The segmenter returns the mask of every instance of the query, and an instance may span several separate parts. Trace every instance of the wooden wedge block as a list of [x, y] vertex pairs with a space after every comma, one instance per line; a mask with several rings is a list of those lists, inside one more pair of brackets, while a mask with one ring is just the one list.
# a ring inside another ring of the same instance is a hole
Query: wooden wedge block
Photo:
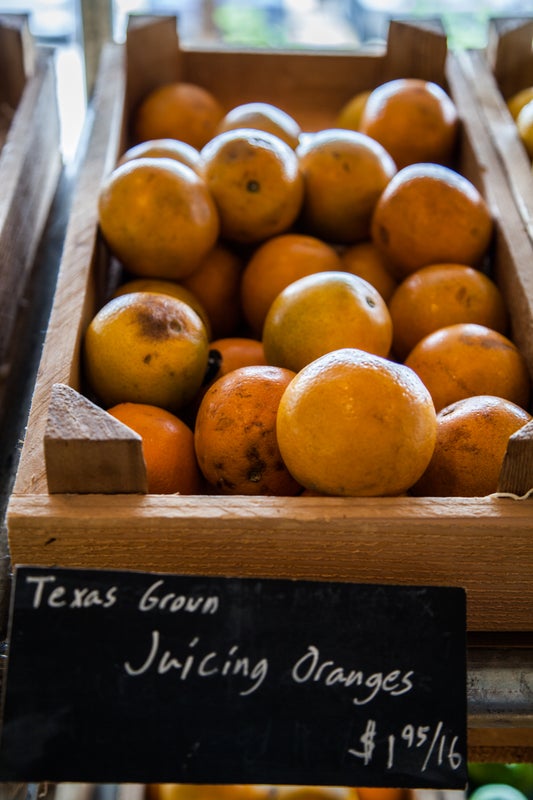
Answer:
[[512, 493], [520, 497], [526, 497], [529, 493], [533, 493], [533, 422], [532, 420], [510, 437], [502, 468], [500, 474], [498, 491]]
[[49, 493], [92, 493], [147, 492], [147, 484], [145, 463], [143, 458], [141, 437], [102, 409], [68, 386], [57, 384], [53, 386], [44, 439], [44, 449]]

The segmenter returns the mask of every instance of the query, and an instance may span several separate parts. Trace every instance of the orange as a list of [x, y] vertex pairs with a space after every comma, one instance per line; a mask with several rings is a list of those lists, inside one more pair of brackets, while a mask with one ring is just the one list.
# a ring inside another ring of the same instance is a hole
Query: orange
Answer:
[[397, 787], [357, 787], [355, 790], [357, 797], [361, 800], [407, 800], [407, 790]]
[[454, 170], [438, 164], [416, 164], [402, 169], [391, 180], [379, 199], [374, 212], [371, 229], [371, 238], [390, 262], [398, 277], [402, 278], [419, 268], [438, 263], [457, 263], [476, 267], [487, 253], [493, 230], [493, 222], [490, 210], [481, 194], [471, 182]]
[[295, 375], [291, 371], [268, 366], [249, 366], [231, 371], [214, 382], [207, 390], [200, 404], [195, 424], [195, 444], [198, 463], [205, 478], [218, 493], [236, 495], [296, 495], [301, 488], [285, 467], [278, 448], [276, 436], [276, 417], [280, 399], [286, 387]]
[[533, 86], [528, 86], [518, 91], [508, 98], [507, 102], [507, 106], [514, 120], [516, 120], [520, 111], [529, 101], [533, 100]]
[[210, 385], [219, 378], [236, 369], [246, 366], [267, 366], [262, 342], [248, 337], [235, 336], [218, 339], [210, 342], [209, 348], [209, 361], [207, 371], [203, 383], [192, 402], [182, 414], [183, 417], [191, 427], [194, 427], [196, 416], [202, 399]]
[[477, 323], [505, 334], [507, 326], [507, 312], [503, 297], [497, 285], [485, 274], [468, 266], [456, 264], [436, 264], [419, 269], [403, 280], [390, 300], [389, 309], [393, 324], [393, 351], [398, 358], [404, 359], [420, 339], [438, 329], [457, 323]]
[[193, 83], [177, 81], [165, 84], [155, 88], [146, 95], [132, 114], [132, 124], [133, 136], [136, 142], [156, 139], [171, 138], [183, 141], [200, 150], [215, 134], [217, 126], [224, 114], [223, 107], [210, 91]]
[[507, 400], [498, 397], [482, 395], [463, 399], [442, 409], [437, 417], [437, 440], [432, 458], [425, 472], [412, 489], [412, 494], [431, 496], [485, 496], [497, 491], [500, 473], [510, 436], [531, 420], [531, 415], [522, 408]]
[[201, 151], [206, 182], [218, 208], [221, 222], [221, 235], [230, 240], [242, 243], [256, 243], [289, 229], [299, 214], [303, 197], [303, 182], [295, 152], [290, 146], [271, 133], [243, 128], [224, 132], [214, 137]]
[[342, 269], [338, 254], [329, 244], [315, 237], [297, 233], [286, 233], [269, 239], [257, 247], [247, 263], [243, 272], [240, 289], [243, 314], [253, 333], [257, 336], [261, 336], [265, 317], [273, 301], [280, 291], [295, 280], [311, 273]]
[[219, 241], [203, 258], [198, 266], [192, 274], [182, 279], [182, 285], [187, 289], [192, 292], [204, 309], [209, 318], [213, 337], [219, 338], [233, 335], [239, 327], [242, 320], [242, 313], [240, 297], [241, 276], [243, 268], [243, 260], [240, 255], [227, 245]]
[[436, 438], [436, 415], [429, 393], [415, 373], [405, 366], [356, 349], [347, 348], [332, 352], [311, 362], [297, 374], [284, 392], [278, 409], [277, 432], [279, 449], [289, 470], [300, 484], [311, 491], [340, 496], [395, 496], [403, 493], [419, 479], [430, 461]]
[[149, 800], [267, 800], [271, 795], [271, 787], [260, 785], [236, 785], [230, 784], [226, 785], [180, 784], [151, 784], [149, 788]]
[[124, 294], [111, 300], [98, 311], [89, 324], [84, 339], [84, 371], [88, 385], [106, 408], [126, 401], [150, 404], [174, 411], [185, 405], [199, 390], [207, 368], [209, 347], [205, 327], [199, 316], [184, 302], [168, 295], [146, 292]]
[[177, 298], [188, 304], [201, 318], [205, 326], [208, 339], [212, 337], [211, 324], [207, 312], [198, 299], [191, 291], [181, 284], [171, 280], [144, 278], [130, 279], [124, 283], [119, 285], [113, 294], [114, 297], [134, 292], [152, 292], [166, 294]]
[[528, 369], [524, 358], [514, 343], [498, 332], [484, 326], [472, 323], [458, 323], [430, 333], [417, 343], [404, 362], [417, 373], [430, 392], [437, 411], [452, 403], [470, 396], [488, 394], [509, 400], [526, 409], [530, 393]]
[[531, 100], [522, 107], [516, 119], [516, 124], [519, 136], [526, 150], [526, 152], [530, 160], [533, 159], [533, 100]]
[[357, 795], [355, 790], [349, 787], [327, 786], [302, 786], [277, 786], [275, 793], [275, 800], [357, 800]]
[[349, 246], [340, 253], [342, 268], [347, 271], [364, 279], [376, 288], [387, 303], [397, 287], [398, 283], [386, 258], [373, 242], [369, 240], [356, 243]]
[[241, 367], [248, 366], [266, 366], [267, 364], [264, 353], [264, 348], [262, 342], [258, 340], [246, 337], [229, 337], [215, 340], [210, 343], [210, 350], [212, 357], [218, 365], [218, 369], [215, 376], [217, 378]]
[[448, 94], [436, 83], [416, 78], [400, 78], [383, 83], [372, 91], [366, 101], [360, 124], [360, 130], [380, 142], [391, 155], [399, 169], [410, 164], [421, 162], [433, 162], [449, 164], [453, 156], [458, 133], [458, 116], [455, 104]]
[[229, 130], [234, 130], [238, 128], [249, 128], [272, 133], [284, 141], [293, 149], [298, 145], [301, 129], [297, 121], [289, 114], [277, 106], [264, 102], [250, 102], [236, 106], [226, 113], [219, 124], [217, 132], [220, 133]]
[[371, 217], [375, 206], [382, 192], [396, 172], [396, 167], [391, 157], [378, 142], [359, 132], [341, 129], [325, 129], [306, 136], [296, 150], [305, 183], [305, 190], [302, 214], [302, 222], [308, 232], [333, 243], [351, 243], [369, 237]]
[[107, 412], [140, 435], [142, 439], [142, 448], [146, 466], [148, 492], [158, 494], [167, 493], [200, 494], [202, 487], [202, 478], [197, 464], [194, 447], [194, 436], [192, 430], [180, 419], [166, 410], [150, 405], [127, 402], [108, 408]]
[[189, 167], [175, 160], [156, 158], [141, 158], [127, 162], [113, 170], [104, 181], [99, 193], [98, 204], [99, 223], [104, 238], [112, 253], [134, 276], [178, 279], [191, 274], [216, 241], [219, 231], [219, 221], [216, 207], [204, 181]]
[[131, 147], [123, 153], [118, 162], [117, 166], [134, 159], [150, 157], [151, 158], [169, 158], [174, 159], [188, 166], [198, 173], [200, 170], [201, 158], [198, 150], [185, 142], [174, 139], [166, 138], [141, 142]]
[[335, 120], [335, 127], [340, 128], [344, 128], [359, 131], [363, 112], [368, 98], [372, 90], [365, 90], [355, 94], [342, 106]]
[[263, 329], [263, 342], [267, 363], [298, 371], [311, 361], [331, 351], [348, 347], [357, 348], [382, 356], [388, 356], [392, 339], [392, 324], [386, 304], [376, 289], [363, 279], [346, 272], [324, 272], [306, 276], [287, 286], [276, 298], [269, 309]]

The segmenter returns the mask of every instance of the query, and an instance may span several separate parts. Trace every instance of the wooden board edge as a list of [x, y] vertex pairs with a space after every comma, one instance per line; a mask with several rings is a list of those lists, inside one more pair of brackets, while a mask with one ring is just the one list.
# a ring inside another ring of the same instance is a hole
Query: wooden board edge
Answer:
[[463, 70], [461, 59], [454, 53], [447, 60], [447, 75], [453, 95], [458, 99], [459, 107], [469, 111], [463, 118], [464, 129], [476, 159], [480, 166], [480, 179], [483, 185], [479, 187], [488, 203], [495, 221], [496, 231], [494, 246], [500, 253], [500, 258], [507, 268], [499, 271], [498, 280], [511, 316], [521, 320], [520, 332], [512, 328], [511, 336], [527, 359], [531, 379], [533, 379], [533, 273], [529, 266], [533, 258], [533, 241], [526, 231], [500, 160], [487, 131], [486, 120], [475, 98], [470, 80]]
[[[457, 504], [456, 514], [450, 515], [450, 505], [435, 498], [411, 504], [408, 497], [400, 515], [397, 503], [351, 503], [349, 512], [345, 503], [333, 498], [292, 498], [290, 503], [247, 498], [136, 495], [122, 496], [69, 495], [23, 497], [11, 496], [7, 518], [12, 563], [130, 569], [155, 572], [356, 581], [360, 582], [458, 586], [467, 592], [468, 629], [475, 631], [530, 631], [533, 623], [533, 587], [529, 576], [533, 554], [533, 518], [530, 501], [474, 501]], [[513, 548], [508, 548], [508, 531], [513, 531]]]
[[96, 304], [95, 287], [89, 287], [90, 265], [87, 260], [95, 257], [101, 244], [97, 226], [97, 194], [103, 178], [116, 163], [121, 140], [122, 120], [121, 111], [124, 92], [122, 52], [120, 45], [108, 45], [103, 52], [91, 117], [85, 160], [76, 181], [59, 269], [53, 303], [44, 344], [14, 487], [32, 492], [39, 486], [46, 487], [43, 440], [51, 388], [54, 383], [63, 383], [77, 390], [80, 382], [77, 353], [83, 330]]
[[29, 80], [0, 157], [0, 178], [3, 190], [0, 202], [0, 306], [2, 314], [2, 334], [0, 345], [1, 383], [5, 380], [9, 372], [12, 345], [19, 305], [23, 298], [33, 267], [35, 258], [61, 174], [60, 133], [53, 61], [43, 55], [34, 76]]

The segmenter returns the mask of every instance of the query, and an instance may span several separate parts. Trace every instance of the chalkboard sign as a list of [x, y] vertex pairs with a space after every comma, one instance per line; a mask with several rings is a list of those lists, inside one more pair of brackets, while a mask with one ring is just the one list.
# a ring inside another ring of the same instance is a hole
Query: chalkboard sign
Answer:
[[459, 588], [365, 585], [331, 582], [187, 576], [135, 572], [21, 567], [16, 572], [8, 647], [8, 661], [0, 758], [1, 780], [110, 783], [124, 782], [239, 783], [463, 788], [466, 783], [466, 702], [465, 593]]

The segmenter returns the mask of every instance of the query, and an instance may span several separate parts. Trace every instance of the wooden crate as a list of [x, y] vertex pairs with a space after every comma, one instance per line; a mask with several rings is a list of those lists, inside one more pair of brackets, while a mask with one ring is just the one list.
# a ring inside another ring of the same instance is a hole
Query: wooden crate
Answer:
[[505, 178], [508, 182], [520, 216], [531, 240], [533, 241], [533, 173], [531, 161], [519, 137], [515, 123], [507, 107], [507, 101], [516, 93], [522, 89], [533, 86], [533, 18], [494, 19], [489, 22], [487, 47], [485, 51], [469, 51], [459, 55], [460, 66], [471, 86], [474, 95], [484, 117], [488, 135], [500, 161]]
[[35, 256], [58, 181], [61, 165], [59, 142], [59, 120], [57, 108], [55, 77], [52, 56], [36, 47], [29, 33], [27, 15], [0, 14], [0, 407], [3, 394], [3, 389], [10, 372], [13, 344], [17, 336], [17, 317], [30, 276]]
[[[13, 564], [80, 566], [192, 574], [269, 577], [465, 587], [468, 598], [469, 631], [533, 631], [533, 505], [519, 493], [481, 498], [293, 498], [149, 495], [140, 493], [102, 493], [102, 474], [107, 488], [129, 485], [123, 461], [106, 462], [110, 415], [90, 405], [80, 393], [80, 340], [101, 299], [108, 258], [97, 228], [97, 195], [102, 181], [128, 143], [126, 122], [130, 111], [145, 92], [157, 84], [180, 77], [210, 87], [228, 107], [240, 101], [255, 99], [279, 103], [309, 130], [330, 125], [338, 108], [356, 92], [397, 76], [418, 76], [435, 80], [447, 87], [456, 101], [462, 121], [459, 169], [483, 191], [495, 217], [494, 273], [513, 315], [513, 336], [522, 348], [533, 376], [533, 291], [526, 290], [533, 251], [485, 133], [483, 119], [472, 102], [471, 90], [455, 60], [446, 52], [446, 40], [438, 26], [392, 23], [386, 50], [369, 54], [244, 52], [179, 48], [174, 18], [141, 19], [131, 25], [125, 45], [108, 45], [103, 52], [95, 99], [94, 124], [72, 207], [54, 303], [15, 486], [6, 515]], [[113, 443], [122, 452], [140, 453], [139, 438]], [[96, 476], [87, 469], [101, 458]]]

